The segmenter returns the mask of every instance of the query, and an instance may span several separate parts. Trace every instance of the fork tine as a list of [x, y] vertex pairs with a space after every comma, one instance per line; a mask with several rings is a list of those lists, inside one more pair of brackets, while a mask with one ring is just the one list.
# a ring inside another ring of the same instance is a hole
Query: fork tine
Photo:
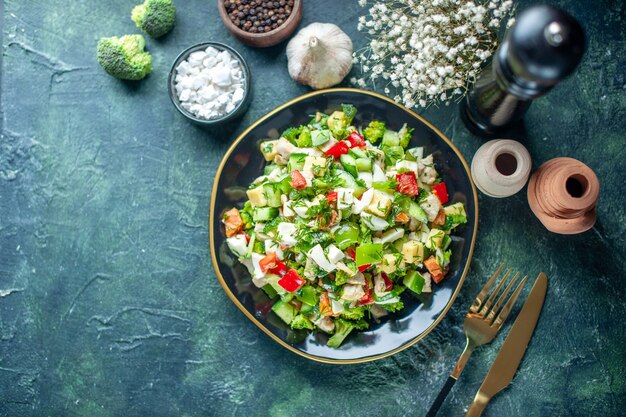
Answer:
[[478, 316], [482, 317], [486, 317], [486, 316], [495, 300], [508, 278], [513, 269], [509, 268], [501, 279], [496, 287], [492, 292], [487, 300], [484, 304], [480, 311], [479, 310]]
[[470, 313], [477, 313], [481, 307], [484, 300], [489, 290], [495, 281], [496, 279], [503, 269], [505, 265], [503, 262], [494, 273], [492, 276], [484, 286], [476, 297], [470, 309]]
[[518, 285], [516, 289], [495, 319], [491, 327], [495, 326], [499, 330], [504, 322], [508, 316], [521, 292], [522, 289], [528, 277], [526, 274], [523, 278]]
[[494, 318], [499, 312], [500, 308], [505, 301], [510, 291], [514, 286], [521, 273], [517, 272], [507, 286], [500, 296], [499, 296], [497, 301], [491, 309], [485, 320], [490, 324], [492, 324]]

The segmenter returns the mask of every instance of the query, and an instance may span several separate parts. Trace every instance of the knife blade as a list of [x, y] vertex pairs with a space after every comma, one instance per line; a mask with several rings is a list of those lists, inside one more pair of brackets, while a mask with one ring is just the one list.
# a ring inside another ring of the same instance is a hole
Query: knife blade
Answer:
[[535, 328], [544, 302], [547, 289], [547, 276], [542, 271], [537, 278], [525, 302], [486, 377], [479, 389], [466, 417], [479, 417], [491, 398], [510, 384], [517, 370], [526, 350]]

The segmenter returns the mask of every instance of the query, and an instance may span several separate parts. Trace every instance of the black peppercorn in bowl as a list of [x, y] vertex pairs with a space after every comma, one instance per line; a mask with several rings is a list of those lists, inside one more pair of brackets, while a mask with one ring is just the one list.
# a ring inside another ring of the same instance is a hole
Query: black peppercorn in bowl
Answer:
[[218, 11], [224, 24], [231, 34], [246, 45], [254, 47], [267, 47], [275, 45], [287, 39], [294, 32], [302, 17], [302, 0], [217, 0]]
[[[170, 70], [168, 78], [168, 92], [171, 100], [177, 110], [190, 121], [198, 125], [206, 127], [210, 127], [224, 124], [240, 117], [244, 114], [249, 105], [251, 97], [251, 76], [249, 68], [243, 57], [233, 48], [225, 44], [217, 42], [203, 42], [192, 46], [181, 52], [174, 61]], [[225, 51], [229, 53], [232, 58], [237, 61], [241, 69], [242, 76], [240, 82], [243, 95], [232, 107], [232, 109], [224, 114], [217, 117], [206, 118], [194, 113], [185, 107], [178, 88], [177, 87], [177, 79], [178, 69], [181, 63], [188, 61], [192, 55], [197, 52], [205, 52], [210, 48], [212, 48], [220, 53]]]

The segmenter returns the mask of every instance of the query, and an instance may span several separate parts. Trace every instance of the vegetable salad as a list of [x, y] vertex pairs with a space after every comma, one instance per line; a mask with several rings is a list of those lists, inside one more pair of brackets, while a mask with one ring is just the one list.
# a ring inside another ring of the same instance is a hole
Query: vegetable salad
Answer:
[[241, 209], [233, 208], [223, 215], [228, 248], [251, 273], [253, 283], [264, 290], [273, 301], [272, 311], [293, 329], [319, 330], [329, 334], [328, 346], [339, 347], [351, 330], [368, 328], [368, 318], [378, 319], [405, 306], [399, 294], [407, 290], [417, 294], [428, 293], [445, 278], [449, 268], [451, 233], [457, 226], [466, 223], [467, 217], [462, 203], [449, 204], [446, 185], [436, 171], [432, 155], [425, 155], [422, 147], [409, 147], [413, 131], [406, 124], [397, 131], [390, 130], [384, 121], [373, 120], [366, 126], [358, 127], [351, 125], [357, 110], [353, 105], [342, 105], [342, 109], [329, 115], [318, 112], [308, 124], [287, 129], [278, 140], [265, 140], [259, 147], [268, 163], [262, 175], [254, 180], [247, 191], [248, 200]]

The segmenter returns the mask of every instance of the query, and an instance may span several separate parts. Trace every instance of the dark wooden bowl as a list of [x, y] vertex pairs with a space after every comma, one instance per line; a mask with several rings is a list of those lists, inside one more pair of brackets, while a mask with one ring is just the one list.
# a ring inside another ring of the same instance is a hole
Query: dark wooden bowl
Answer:
[[300, 22], [302, 15], [302, 0], [294, 0], [294, 5], [291, 14], [284, 23], [275, 29], [264, 33], [250, 33], [241, 29], [231, 22], [222, 0], [217, 0], [218, 11], [223, 22], [229, 32], [244, 44], [254, 47], [268, 47], [273, 46], [285, 40], [290, 37]]

